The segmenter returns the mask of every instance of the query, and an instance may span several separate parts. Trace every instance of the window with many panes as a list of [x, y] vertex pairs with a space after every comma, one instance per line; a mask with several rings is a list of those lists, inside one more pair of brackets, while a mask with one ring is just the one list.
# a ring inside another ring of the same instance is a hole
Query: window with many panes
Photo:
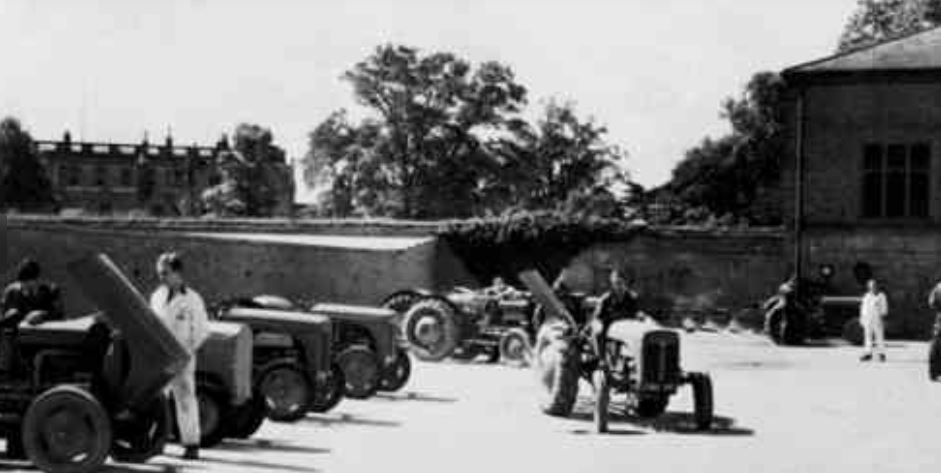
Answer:
[[928, 143], [902, 144], [883, 144], [871, 143], [864, 146], [863, 154], [862, 199], [862, 216], [868, 218], [923, 218], [929, 216], [929, 207], [931, 148]]

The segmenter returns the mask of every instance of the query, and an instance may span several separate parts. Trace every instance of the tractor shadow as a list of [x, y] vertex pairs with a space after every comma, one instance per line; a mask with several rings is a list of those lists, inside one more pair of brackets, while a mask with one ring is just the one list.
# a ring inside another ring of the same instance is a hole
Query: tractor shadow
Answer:
[[299, 422], [313, 423], [328, 427], [335, 425], [346, 425], [375, 427], [385, 427], [392, 428], [401, 426], [402, 422], [361, 418], [352, 414], [342, 413], [333, 413], [329, 414], [309, 414]]
[[406, 392], [402, 393], [378, 393], [372, 399], [394, 402], [411, 401], [433, 403], [454, 403], [458, 401], [456, 398], [442, 397], [413, 392]]
[[227, 439], [223, 442], [213, 447], [213, 450], [240, 452], [257, 450], [290, 453], [329, 454], [333, 450], [328, 449], [295, 445], [264, 439], [237, 440]]
[[[670, 433], [686, 435], [711, 436], [751, 436], [755, 434], [754, 430], [736, 425], [736, 421], [732, 418], [718, 415], [714, 416], [712, 427], [707, 430], [697, 430], [694, 413], [668, 411], [656, 417], [650, 418], [640, 417], [628, 411], [622, 403], [609, 406], [609, 434], [621, 435], [642, 434], [646, 431], [620, 431], [615, 428], [618, 424], [628, 424], [659, 433]], [[585, 422], [593, 422], [592, 402], [579, 402], [570, 418]], [[572, 433], [581, 433], [577, 430]]]

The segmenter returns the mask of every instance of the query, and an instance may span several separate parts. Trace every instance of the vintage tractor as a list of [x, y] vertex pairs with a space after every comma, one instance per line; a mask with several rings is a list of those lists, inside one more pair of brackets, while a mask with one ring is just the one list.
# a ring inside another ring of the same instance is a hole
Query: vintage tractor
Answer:
[[639, 417], [656, 417], [664, 412], [672, 395], [684, 384], [690, 384], [693, 390], [695, 426], [700, 430], [710, 429], [713, 419], [713, 396], [711, 378], [705, 373], [683, 372], [680, 366], [680, 341], [678, 332], [661, 328], [654, 323], [643, 320], [623, 320], [613, 323], [600, 349], [601, 353], [597, 353], [588, 330], [576, 323], [576, 319], [536, 271], [527, 271], [520, 274], [521, 279], [545, 311], [546, 317], [538, 333], [534, 356], [537, 373], [545, 388], [546, 399], [541, 406], [545, 413], [556, 416], [567, 416], [572, 412], [577, 396], [580, 377], [586, 380], [594, 387], [594, 419], [597, 432], [604, 433], [608, 428], [608, 409], [612, 392], [626, 394], [629, 408]]
[[248, 418], [253, 421], [259, 417], [259, 410], [272, 420], [282, 422], [292, 422], [302, 418], [311, 410], [319, 412], [331, 409], [343, 398], [343, 375], [338, 366], [332, 362], [331, 342], [332, 324], [328, 318], [309, 314], [303, 312], [261, 308], [231, 301], [215, 313], [219, 320], [244, 324], [251, 328], [254, 365], [252, 375], [256, 402]]
[[484, 290], [475, 290], [459, 287], [444, 295], [435, 294], [422, 290], [400, 291], [386, 298], [383, 305], [402, 314], [401, 326], [413, 352], [418, 358], [428, 361], [437, 361], [452, 355], [457, 358], [472, 359], [485, 352], [493, 363], [500, 360], [513, 364], [527, 364], [535, 334], [534, 326], [532, 322], [535, 305], [527, 292], [513, 291], [506, 295], [493, 295]]
[[[335, 368], [342, 374], [343, 395], [352, 399], [362, 399], [370, 397], [377, 391], [396, 391], [404, 387], [411, 375], [411, 362], [406, 349], [400, 339], [396, 313], [389, 309], [361, 306], [334, 304], [315, 304], [305, 311], [290, 300], [278, 296], [262, 295], [249, 298], [241, 298], [228, 303], [233, 306], [303, 313], [308, 315], [311, 320], [325, 317], [329, 319], [332, 327], [331, 342]], [[315, 404], [312, 409], [318, 412], [328, 411], [331, 405]]]
[[162, 393], [166, 385], [188, 362], [188, 354], [151, 310], [142, 296], [105, 255], [94, 255], [71, 262], [66, 266], [80, 288], [102, 311], [97, 315], [33, 326], [23, 325], [3, 349], [12, 351], [11, 362], [0, 375], [0, 431], [7, 441], [8, 454], [13, 457], [27, 458], [41, 470], [56, 473], [84, 473], [98, 470], [109, 456], [124, 462], [142, 462], [162, 452], [170, 422], [166, 399]]
[[244, 324], [224, 322], [210, 322], [210, 335], [197, 352], [197, 366], [196, 377], [200, 424], [200, 446], [213, 447], [226, 438], [248, 438], [259, 428], [264, 418], [264, 407], [263, 398], [253, 394], [251, 379], [253, 362], [252, 335], [250, 328]]

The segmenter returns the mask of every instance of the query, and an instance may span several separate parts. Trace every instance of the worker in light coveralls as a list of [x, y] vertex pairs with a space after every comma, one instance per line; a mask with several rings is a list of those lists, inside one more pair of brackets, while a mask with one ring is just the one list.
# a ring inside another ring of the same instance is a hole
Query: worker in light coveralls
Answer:
[[885, 293], [881, 291], [876, 279], [870, 279], [867, 283], [867, 290], [862, 299], [860, 306], [860, 322], [863, 328], [864, 338], [864, 352], [860, 360], [867, 361], [872, 360], [874, 345], [881, 362], [886, 360], [884, 334], [884, 319], [888, 313], [888, 304]]
[[182, 261], [176, 253], [170, 252], [161, 255], [157, 260], [156, 269], [161, 284], [151, 296], [151, 307], [191, 356], [184, 370], [169, 383], [169, 390], [174, 399], [181, 443], [184, 447], [183, 459], [198, 459], [198, 448], [200, 441], [199, 418], [195, 379], [196, 363], [196, 352], [209, 335], [209, 321], [203, 300], [197, 292], [185, 284], [182, 276], [183, 266]]

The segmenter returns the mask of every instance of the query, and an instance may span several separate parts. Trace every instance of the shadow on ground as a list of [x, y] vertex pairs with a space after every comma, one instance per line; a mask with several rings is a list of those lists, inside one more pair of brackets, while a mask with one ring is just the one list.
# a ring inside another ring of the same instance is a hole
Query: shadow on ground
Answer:
[[413, 392], [405, 392], [403, 393], [380, 393], [375, 395], [373, 399], [397, 402], [400, 401], [412, 401], [434, 403], [454, 403], [458, 401], [456, 398], [440, 397]]
[[[734, 419], [718, 415], [714, 417], [712, 428], [707, 430], [700, 430], [696, 428], [695, 418], [692, 412], [677, 412], [669, 411], [659, 416], [652, 418], [645, 418], [637, 416], [629, 411], [622, 405], [614, 405], [609, 408], [609, 434], [632, 435], [647, 433], [643, 431], [621, 429], [618, 424], [628, 424], [657, 432], [709, 436], [752, 436], [755, 432], [751, 429], [737, 426]], [[570, 418], [586, 422], [593, 422], [592, 402], [579, 402]], [[572, 431], [576, 434], [581, 434], [582, 429]], [[592, 432], [589, 428], [587, 432]]]
[[289, 453], [300, 453], [323, 454], [331, 453], [331, 449], [318, 448], [273, 441], [265, 439], [233, 440], [227, 439], [226, 441], [214, 447], [213, 450], [217, 450], [243, 452], [258, 450], [267, 451], [273, 451]]
[[329, 414], [310, 414], [300, 421], [319, 424], [327, 426], [338, 425], [354, 425], [374, 427], [400, 427], [401, 423], [396, 421], [392, 421], [362, 418], [346, 413], [333, 413]]

